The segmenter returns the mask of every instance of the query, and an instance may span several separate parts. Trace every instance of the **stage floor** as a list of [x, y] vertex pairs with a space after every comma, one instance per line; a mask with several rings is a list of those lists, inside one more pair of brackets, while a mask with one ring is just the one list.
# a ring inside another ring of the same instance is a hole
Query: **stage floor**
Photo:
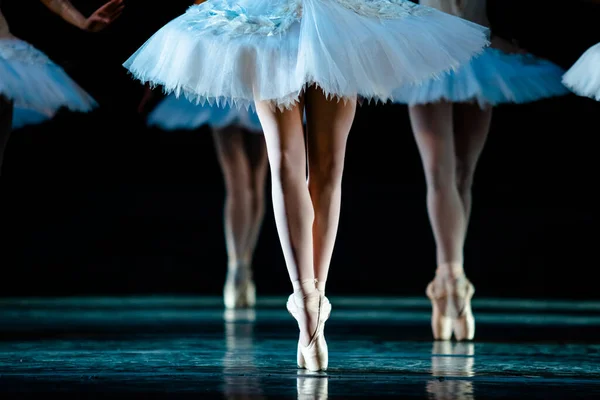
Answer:
[[86, 397], [126, 394], [130, 397], [181, 397], [235, 399], [283, 398], [298, 399], [401, 398], [466, 399], [503, 398], [547, 399], [600, 398], [600, 302], [571, 302], [479, 299], [473, 303], [477, 324], [477, 340], [473, 343], [432, 342], [429, 325], [429, 304], [426, 299], [396, 298], [332, 298], [333, 312], [326, 329], [330, 352], [330, 369], [325, 373], [310, 373], [296, 369], [295, 356], [297, 333], [295, 323], [285, 310], [285, 298], [261, 298], [255, 311], [223, 312], [220, 298], [194, 297], [156, 297], [33, 299], [0, 299], [0, 396], [31, 394], [42, 396], [49, 392]]

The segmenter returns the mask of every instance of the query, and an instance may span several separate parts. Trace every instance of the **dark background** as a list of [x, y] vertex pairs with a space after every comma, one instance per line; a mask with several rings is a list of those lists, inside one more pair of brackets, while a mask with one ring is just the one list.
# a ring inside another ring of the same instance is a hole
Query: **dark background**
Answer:
[[[121, 65], [155, 30], [184, 11], [191, 1], [126, 1], [127, 9], [119, 21], [101, 34], [88, 34], [71, 27], [45, 9], [37, 0], [5, 0], [2, 7], [14, 33], [44, 51], [98, 100], [102, 108], [88, 115], [61, 113], [51, 122], [13, 132], [7, 151], [0, 196], [0, 295], [25, 295], [171, 293], [221, 294], [226, 262], [222, 225], [223, 183], [209, 131], [168, 133], [146, 128], [136, 111], [143, 87], [131, 79]], [[573, 95], [526, 105], [507, 105], [496, 108], [490, 137], [478, 168], [474, 190], [474, 207], [466, 249], [466, 268], [481, 297], [600, 298], [596, 279], [598, 263], [597, 161], [600, 103]], [[328, 286], [330, 294], [422, 295], [435, 269], [434, 244], [426, 214], [424, 178], [404, 105], [361, 106], [348, 143], [341, 225]], [[572, 0], [568, 2], [489, 0], [490, 18], [497, 33], [519, 40], [521, 46], [568, 69], [589, 46], [600, 41], [600, 6]], [[285, 294], [290, 290], [268, 197], [268, 210], [255, 259], [255, 273], [259, 294]], [[102, 1], [72, 0], [85, 14], [94, 10]]]

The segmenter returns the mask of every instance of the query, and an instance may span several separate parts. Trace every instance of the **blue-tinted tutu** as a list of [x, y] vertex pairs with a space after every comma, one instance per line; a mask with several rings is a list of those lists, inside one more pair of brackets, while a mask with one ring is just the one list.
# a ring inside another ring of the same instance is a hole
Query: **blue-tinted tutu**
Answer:
[[259, 120], [257, 114], [250, 109], [246, 109], [228, 106], [223, 108], [215, 106], [197, 104], [189, 101], [183, 96], [177, 97], [174, 95], [169, 95], [155, 108], [148, 118], [148, 124], [166, 130], [193, 130], [207, 124], [213, 128], [218, 129], [234, 125], [256, 133], [262, 133], [262, 128]]
[[0, 94], [14, 103], [13, 128], [42, 122], [53, 117], [60, 108], [65, 107], [72, 111], [86, 112], [91, 110], [96, 106], [96, 102], [80, 87], [69, 77], [63, 69], [54, 63], [43, 53], [24, 41], [17, 39], [0, 39]]
[[14, 108], [13, 111], [12, 129], [18, 129], [24, 126], [29, 125], [34, 125], [42, 123], [50, 119], [51, 117], [47, 115], [31, 109], [21, 108]]
[[563, 78], [563, 83], [575, 93], [581, 96], [590, 97], [600, 102], [600, 42], [587, 50], [569, 70], [565, 74]]
[[412, 105], [426, 104], [441, 101], [461, 102], [476, 101], [482, 106], [509, 103], [525, 103], [556, 96], [568, 94], [568, 89], [560, 82], [565, 70], [550, 62], [530, 55], [514, 54], [508, 54], [493, 48], [488, 48], [478, 57], [456, 71], [447, 73], [439, 79], [432, 79], [420, 84], [415, 84], [403, 86], [394, 93], [394, 102]]
[[256, 100], [268, 101], [280, 109], [294, 107], [305, 88], [312, 85], [319, 87], [327, 97], [352, 98], [359, 96], [367, 100], [385, 101], [391, 98], [392, 90], [404, 84], [425, 80], [466, 63], [489, 43], [486, 28], [428, 7], [423, 7], [406, 0], [212, 0], [190, 7], [184, 14], [165, 25], [125, 62], [124, 66], [140, 81], [162, 86], [165, 90], [201, 103], [235, 105], [249, 108]]

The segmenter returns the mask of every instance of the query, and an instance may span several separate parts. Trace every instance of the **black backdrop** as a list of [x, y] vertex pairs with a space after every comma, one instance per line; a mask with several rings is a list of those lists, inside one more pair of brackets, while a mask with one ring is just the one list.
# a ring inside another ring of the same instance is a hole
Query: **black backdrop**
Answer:
[[[101, 109], [88, 115], [61, 113], [52, 122], [14, 132], [7, 150], [4, 173], [0, 181], [1, 295], [27, 295], [151, 293], [220, 293], [225, 272], [225, 251], [222, 232], [223, 183], [208, 131], [167, 133], [145, 128], [135, 110], [143, 88], [129, 77], [120, 64], [159, 27], [185, 10], [190, 2], [178, 0], [158, 2], [127, 0], [127, 10], [115, 25], [101, 34], [87, 34], [69, 26], [48, 12], [37, 0], [3, 1], [3, 9], [14, 33], [36, 45], [62, 66], [101, 103]], [[600, 103], [573, 95], [526, 105], [497, 107], [491, 133], [476, 176], [473, 216], [466, 247], [466, 269], [481, 296], [581, 298], [600, 298], [596, 281], [598, 231], [596, 146]], [[434, 245], [426, 214], [424, 181], [405, 106], [390, 105], [360, 107], [348, 145], [341, 226], [329, 282], [331, 294], [422, 295], [435, 267]], [[567, 68], [590, 46], [600, 41], [600, 5], [568, 2], [489, 0], [491, 19], [497, 31], [517, 39], [522, 46]], [[260, 293], [283, 294], [290, 290], [270, 208], [255, 257], [255, 273]], [[102, 1], [72, 1], [87, 13], [100, 5]]]

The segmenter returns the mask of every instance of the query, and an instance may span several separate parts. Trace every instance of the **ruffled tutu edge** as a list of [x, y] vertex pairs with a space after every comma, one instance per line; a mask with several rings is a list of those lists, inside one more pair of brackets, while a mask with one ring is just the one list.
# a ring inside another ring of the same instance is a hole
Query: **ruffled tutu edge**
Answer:
[[586, 51], [564, 75], [561, 82], [574, 93], [580, 96], [591, 98], [600, 102], [600, 42]]
[[68, 75], [62, 68], [50, 60], [45, 54], [26, 42], [19, 39], [1, 39], [0, 46], [5, 48], [0, 53], [0, 94], [13, 103], [14, 110], [23, 110], [19, 114], [14, 116], [14, 127], [20, 127], [31, 124], [36, 124], [51, 118], [62, 108], [77, 112], [89, 112], [98, 106], [97, 102], [74, 81]]
[[475, 102], [482, 108], [510, 103], [523, 104], [547, 98], [565, 95], [569, 93], [567, 88], [561, 83], [561, 77], [564, 72], [562, 68], [546, 60], [537, 58], [531, 55], [508, 54], [492, 48], [488, 48], [479, 56], [473, 59], [470, 63], [455, 71], [447, 73], [443, 77], [418, 84], [406, 85], [395, 92], [396, 99], [395, 103], [406, 104], [410, 106], [436, 103], [444, 101], [451, 102]]
[[[179, 66], [165, 67], [164, 60], [177, 59], [166, 44], [175, 37], [189, 41], [185, 33], [172, 27], [182, 16], [165, 25], [123, 64], [133, 78], [154, 88], [160, 86], [166, 95], [184, 96], [188, 101], [201, 105], [243, 108], [254, 111], [254, 101], [269, 101], [273, 108], [281, 110], [292, 108], [309, 86], [322, 90], [325, 97], [331, 100], [345, 101], [356, 98], [362, 103], [384, 103], [394, 100], [392, 89], [401, 86], [400, 82], [422, 82], [431, 79], [441, 79], [447, 72], [456, 70], [484, 51], [489, 42], [488, 38], [489, 32], [486, 28], [432, 9], [432, 17], [409, 17], [404, 20], [395, 21], [396, 36], [405, 38], [412, 35], [415, 40], [398, 40], [394, 42], [400, 50], [390, 50], [390, 39], [378, 39], [381, 35], [372, 35], [371, 42], [386, 41], [381, 45], [384, 51], [391, 51], [396, 59], [402, 60], [395, 76], [378, 79], [386, 73], [369, 73], [361, 75], [364, 79], [352, 79], [357, 68], [349, 67], [350, 73], [334, 76], [340, 80], [353, 83], [343, 88], [336, 82], [316, 76], [314, 66], [297, 66], [318, 55], [332, 49], [317, 48], [314, 57], [299, 54], [295, 69], [289, 70], [289, 76], [303, 76], [296, 84], [289, 85], [290, 78], [284, 92], [272, 96], [259, 94], [262, 89], [252, 88], [253, 93], [238, 96], [231, 92], [235, 90], [211, 90], [210, 84], [195, 86], [187, 83], [193, 79], [187, 79]], [[195, 37], [196, 42], [186, 46], [192, 48], [187, 56], [181, 52], [177, 53], [183, 63], [186, 58], [194, 58], [199, 64], [191, 74], [214, 68], [201, 59], [211, 59], [210, 54], [198, 54], [196, 48], [213, 48], [218, 47], [209, 40], [228, 45], [226, 39], [212, 37], [208, 39]], [[385, 67], [373, 68], [375, 61], [368, 60], [370, 71], [384, 71]], [[418, 46], [425, 42], [425, 48], [435, 49], [432, 55]], [[356, 52], [352, 56], [357, 59], [363, 55]], [[312, 5], [326, 2], [310, 0]], [[419, 27], [418, 32], [410, 33], [415, 26]], [[355, 16], [364, 20], [360, 23], [367, 25], [364, 17]], [[326, 4], [331, 8], [342, 6]], [[407, 24], [401, 29], [397, 28], [401, 24]], [[246, 81], [244, 86], [253, 86]], [[235, 58], [227, 54], [228, 60]], [[385, 78], [389, 84], [384, 86]], [[213, 76], [207, 71], [206, 76]], [[308, 47], [316, 47], [311, 43]], [[155, 68], [160, 61], [161, 66]], [[223, 54], [229, 53], [223, 49]], [[224, 65], [230, 65], [225, 60]]]
[[220, 129], [229, 126], [236, 126], [252, 133], [262, 134], [262, 128], [257, 115], [251, 110], [246, 110], [228, 107], [213, 107], [208, 105], [202, 106], [202, 105], [189, 102], [186, 98], [182, 97], [177, 98], [174, 94], [172, 94], [161, 101], [148, 116], [146, 120], [147, 125], [151, 127], [156, 127], [165, 131], [188, 130], [196, 130], [204, 126], [209, 126], [215, 129]]

